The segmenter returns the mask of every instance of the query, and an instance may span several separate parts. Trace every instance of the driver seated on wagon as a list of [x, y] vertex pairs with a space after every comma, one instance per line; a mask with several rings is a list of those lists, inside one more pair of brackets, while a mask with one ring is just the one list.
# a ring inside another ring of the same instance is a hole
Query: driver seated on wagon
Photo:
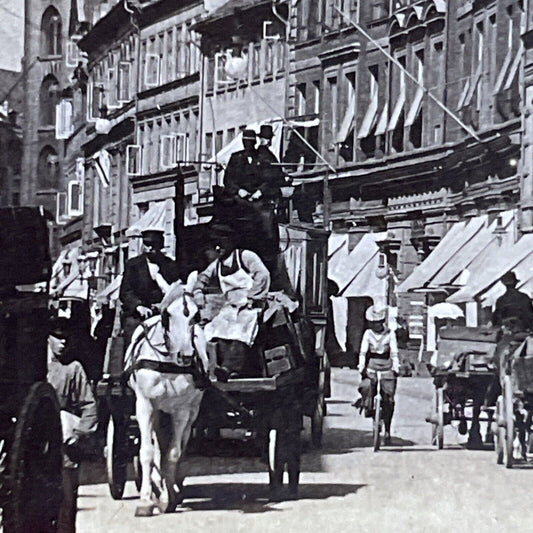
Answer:
[[257, 336], [261, 317], [266, 305], [270, 282], [270, 273], [257, 254], [249, 250], [237, 248], [235, 235], [229, 226], [219, 225], [213, 227], [212, 239], [217, 256], [203, 272], [199, 273], [193, 291], [195, 302], [201, 310], [206, 304], [204, 292], [213, 279], [218, 279], [223, 298], [222, 307], [210, 322], [205, 325], [206, 341], [217, 341], [217, 357], [219, 366], [215, 370], [215, 374], [221, 381], [236, 377], [248, 377], [261, 375], [261, 365], [258, 353], [251, 349]]

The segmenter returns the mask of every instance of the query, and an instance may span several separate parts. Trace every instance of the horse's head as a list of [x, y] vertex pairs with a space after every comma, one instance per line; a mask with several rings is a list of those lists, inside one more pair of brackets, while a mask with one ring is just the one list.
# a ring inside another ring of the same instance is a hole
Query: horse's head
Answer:
[[191, 324], [195, 318], [198, 312], [198, 308], [193, 299], [190, 291], [189, 282], [186, 287], [180, 280], [171, 285], [161, 304], [161, 318], [163, 327], [165, 331], [164, 336], [166, 347], [169, 352], [190, 355], [194, 352], [190, 330]]

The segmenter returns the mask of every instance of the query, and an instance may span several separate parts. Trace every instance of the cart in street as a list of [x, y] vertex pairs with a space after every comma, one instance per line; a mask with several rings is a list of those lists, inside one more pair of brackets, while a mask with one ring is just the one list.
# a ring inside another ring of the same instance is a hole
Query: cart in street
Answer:
[[499, 330], [480, 327], [453, 327], [440, 329], [437, 356], [432, 362], [430, 370], [433, 377], [435, 387], [431, 414], [426, 420], [432, 424], [432, 443], [442, 450], [444, 444], [444, 426], [454, 421], [459, 421], [458, 429], [461, 434], [469, 433], [469, 444], [473, 447], [481, 446], [480, 422], [488, 422], [485, 443], [492, 443], [492, 421], [495, 405], [487, 405], [487, 393], [497, 382], [496, 366], [493, 360], [499, 336]]
[[[46, 217], [37, 208], [0, 208], [0, 246], [2, 253], [0, 260], [0, 531], [7, 533], [53, 532], [56, 528], [61, 496], [62, 466], [62, 436], [59, 406], [54, 389], [47, 382], [47, 340], [49, 324], [48, 287], [51, 271], [51, 263], [48, 248], [49, 237]], [[35, 284], [42, 284], [42, 292], [34, 292]]]

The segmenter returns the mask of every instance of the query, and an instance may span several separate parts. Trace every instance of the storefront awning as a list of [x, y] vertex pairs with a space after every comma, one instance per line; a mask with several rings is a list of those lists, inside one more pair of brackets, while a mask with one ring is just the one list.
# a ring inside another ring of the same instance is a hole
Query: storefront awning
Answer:
[[379, 248], [376, 242], [376, 237], [382, 235], [369, 233], [363, 236], [352, 252], [345, 256], [342, 261], [338, 261], [331, 269], [328, 263], [328, 277], [337, 283], [339, 287], [339, 296], [350, 297], [362, 297], [367, 296], [376, 299], [384, 298], [386, 292], [387, 280], [378, 278], [376, 274], [379, 266]]
[[347, 138], [353, 128], [355, 116], [355, 111], [356, 107], [355, 102], [355, 95], [350, 100], [343, 119], [338, 132], [337, 137], [337, 143], [343, 143]]
[[527, 234], [514, 244], [505, 245], [495, 251], [485, 262], [485, 267], [477, 272], [475, 276], [470, 276], [467, 285], [446, 299], [452, 303], [463, 303], [477, 300], [485, 293], [498, 283], [502, 275], [509, 271], [513, 271], [519, 267], [526, 259], [533, 260], [533, 234]]
[[122, 275], [118, 275], [106, 288], [99, 292], [96, 296], [96, 301], [100, 304], [104, 304], [118, 300], [119, 295], [120, 287], [122, 280]]
[[486, 217], [480, 216], [466, 222], [456, 222], [445, 235], [437, 246], [422, 263], [415, 268], [411, 275], [398, 286], [397, 292], [403, 293], [419, 289], [427, 288], [431, 283], [434, 277], [437, 276], [449, 260], [453, 257], [478, 233], [486, 222]]
[[485, 221], [478, 232], [457, 251], [434, 277], [430, 282], [430, 286], [443, 286], [464, 285], [466, 281], [464, 272], [468, 272], [468, 276], [474, 275], [478, 268], [483, 268], [483, 265], [479, 265], [478, 258], [489, 248], [497, 248], [502, 235], [514, 235], [514, 211], [508, 211], [500, 215], [500, 220], [493, 220], [491, 224], [487, 215], [481, 217]]
[[174, 202], [171, 198], [166, 200], [152, 203], [147, 211], [141, 216], [139, 220], [130, 226], [126, 232], [126, 236], [131, 237], [139, 237], [142, 231], [149, 229], [157, 229], [167, 233], [169, 224], [172, 221], [174, 212]]

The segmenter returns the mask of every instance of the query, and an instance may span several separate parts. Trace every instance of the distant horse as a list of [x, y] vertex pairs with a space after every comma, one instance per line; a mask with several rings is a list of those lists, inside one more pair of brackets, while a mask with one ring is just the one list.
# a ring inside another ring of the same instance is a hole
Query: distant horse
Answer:
[[[126, 354], [126, 367], [130, 373], [129, 384], [136, 394], [136, 415], [140, 431], [140, 447], [139, 456], [142, 473], [142, 480], [140, 494], [141, 502], [136, 511], [136, 516], [150, 516], [156, 505], [161, 512], [172, 512], [183, 499], [183, 485], [184, 473], [180, 471], [180, 460], [188, 442], [193, 424], [198, 414], [203, 394], [192, 374], [196, 362], [201, 375], [208, 371], [208, 359], [203, 331], [193, 320], [198, 310], [189, 290], [190, 282], [186, 287], [179, 281], [171, 285], [161, 304], [161, 315], [150, 318], [136, 330]], [[170, 421], [170, 430], [164, 423]]]

